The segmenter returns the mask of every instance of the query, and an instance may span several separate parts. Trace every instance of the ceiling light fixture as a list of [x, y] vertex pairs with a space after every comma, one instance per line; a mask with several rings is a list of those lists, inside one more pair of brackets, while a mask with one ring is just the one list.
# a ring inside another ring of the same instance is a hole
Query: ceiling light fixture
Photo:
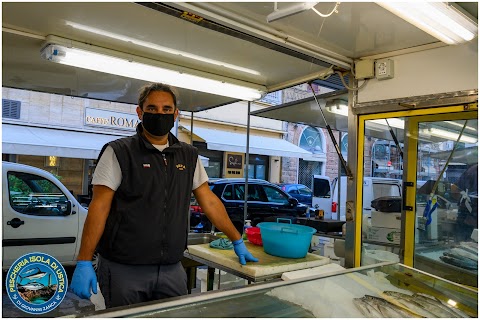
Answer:
[[[447, 139], [454, 141], [456, 141], [458, 138], [459, 133], [445, 130], [436, 128], [426, 128], [428, 129], [424, 129], [420, 130], [420, 136], [426, 136], [424, 137], [434, 136]], [[478, 139], [473, 137], [462, 134], [462, 135], [459, 141], [462, 142], [467, 143], [471, 143], [473, 144], [478, 142]]]
[[325, 109], [329, 112], [340, 115], [344, 116], [348, 116], [348, 105], [347, 101], [339, 99], [333, 99], [335, 100], [330, 100], [326, 102]]
[[255, 75], [261, 75], [258, 71], [227, 63], [222, 61], [215, 60], [190, 53], [166, 47], [129, 37], [99, 29], [84, 25], [69, 21], [66, 21], [66, 25], [70, 26], [76, 29], [100, 35], [129, 43], [163, 52], [172, 54], [207, 63], [227, 68], [234, 70], [243, 72]]
[[377, 4], [417, 27], [447, 44], [457, 44], [469, 41], [475, 38], [478, 32], [478, 25], [476, 21], [453, 4], [444, 2], [411, 1], [409, 2], [377, 2]]
[[277, 2], [275, 2], [274, 6], [274, 11], [268, 15], [267, 16], [267, 22], [269, 23], [289, 16], [309, 10], [313, 8], [319, 2], [306, 2], [296, 3], [287, 7], [280, 9], [277, 8]]
[[[258, 100], [264, 95], [267, 89], [263, 86], [250, 83], [209, 73], [134, 56], [73, 41], [69, 41], [67, 45], [47, 43], [41, 51], [41, 56], [47, 60], [58, 63], [85, 69], [96, 71], [152, 82], [160, 82], [177, 87], [249, 101]], [[54, 37], [58, 40], [62, 38]]]

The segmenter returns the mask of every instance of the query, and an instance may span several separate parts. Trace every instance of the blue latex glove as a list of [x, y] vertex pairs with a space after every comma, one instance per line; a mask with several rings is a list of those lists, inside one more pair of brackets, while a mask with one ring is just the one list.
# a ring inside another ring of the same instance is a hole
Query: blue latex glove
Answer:
[[246, 262], [249, 261], [254, 262], [258, 262], [258, 259], [254, 257], [253, 256], [247, 249], [244, 243], [242, 238], [239, 238], [241, 239], [231, 242], [234, 246], [234, 250], [237, 255], [239, 258], [239, 260], [242, 265], [246, 265]]
[[91, 295], [91, 289], [95, 295], [97, 292], [97, 280], [95, 272], [92, 265], [92, 261], [77, 261], [77, 263], [72, 279], [70, 287], [73, 292], [81, 298], [85, 299], [89, 299]]

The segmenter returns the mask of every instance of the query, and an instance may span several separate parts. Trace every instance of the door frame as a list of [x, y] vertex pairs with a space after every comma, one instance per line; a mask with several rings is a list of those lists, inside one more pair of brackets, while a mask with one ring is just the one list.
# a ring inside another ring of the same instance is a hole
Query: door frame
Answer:
[[[355, 207], [354, 235], [353, 239], [354, 243], [354, 267], [361, 267], [362, 235], [362, 220], [358, 213], [362, 213], [363, 189], [363, 180], [364, 168], [363, 164], [364, 152], [365, 130], [365, 121], [370, 120], [401, 117], [405, 118], [405, 131], [406, 137], [404, 140], [404, 166], [403, 185], [408, 181], [416, 181], [416, 170], [418, 127], [418, 122], [427, 119], [430, 121], [440, 121], [445, 119], [454, 120], [478, 117], [478, 107], [477, 103], [469, 103], [471, 104], [402, 111], [395, 111], [382, 113], [359, 115], [358, 120], [357, 150], [356, 187]], [[404, 205], [413, 207], [413, 211], [402, 211], [402, 228], [400, 248], [400, 261], [408, 266], [413, 267], [414, 246], [415, 210], [415, 200], [416, 188], [406, 188]]]

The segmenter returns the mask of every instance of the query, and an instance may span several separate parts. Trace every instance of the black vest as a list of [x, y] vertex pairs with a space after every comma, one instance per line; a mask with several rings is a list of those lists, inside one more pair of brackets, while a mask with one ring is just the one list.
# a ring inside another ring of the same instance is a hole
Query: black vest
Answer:
[[122, 181], [113, 198], [110, 212], [106, 222], [105, 229], [99, 243], [98, 252], [104, 257], [115, 262], [127, 264], [171, 264], [180, 261], [187, 246], [188, 228], [188, 216], [190, 212], [190, 203], [194, 172], [198, 156], [198, 152], [196, 148], [180, 141], [170, 133], [168, 137], [169, 147], [161, 152], [150, 144], [142, 135], [143, 128], [140, 123], [137, 127], [137, 135], [113, 141], [104, 146], [100, 154], [99, 159], [108, 144], [112, 147], [119, 162], [122, 174]]

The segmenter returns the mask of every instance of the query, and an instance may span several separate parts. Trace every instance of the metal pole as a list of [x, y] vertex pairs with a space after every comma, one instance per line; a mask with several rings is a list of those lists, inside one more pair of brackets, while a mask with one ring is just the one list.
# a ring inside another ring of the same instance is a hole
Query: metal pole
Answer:
[[338, 144], [333, 134], [332, 130], [325, 117], [323, 111], [319, 102], [316, 96], [312, 85], [309, 81], [308, 84], [311, 89], [314, 99], [316, 102], [318, 106], [325, 124], [330, 137], [335, 148], [338, 156], [345, 170], [346, 174], [349, 178], [349, 179], [353, 179], [353, 175], [345, 160], [342, 155]]
[[193, 110], [191, 113], [190, 126], [191, 130], [190, 131], [190, 144], [193, 145]]
[[[337, 184], [337, 220], [340, 220], [341, 206], [341, 196], [340, 194], [342, 189], [341, 188], [341, 181], [342, 171], [341, 173], [342, 165], [340, 161], [339, 160], [338, 165]], [[339, 135], [339, 140], [341, 145], [341, 131], [338, 131]]]
[[248, 193], [248, 185], [249, 163], [249, 147], [250, 135], [249, 137], [250, 129], [250, 119], [251, 103], [252, 102], [248, 101], [247, 130], [246, 150], [245, 167], [245, 185], [244, 206], [244, 220], [243, 224], [245, 225], [245, 220], [247, 219]]
[[[190, 143], [193, 147], [193, 111], [191, 112], [190, 127]], [[188, 232], [190, 232], [191, 228], [191, 210], [190, 208], [187, 219], [188, 227]], [[213, 227], [212, 225], [212, 229], [213, 231]]]

